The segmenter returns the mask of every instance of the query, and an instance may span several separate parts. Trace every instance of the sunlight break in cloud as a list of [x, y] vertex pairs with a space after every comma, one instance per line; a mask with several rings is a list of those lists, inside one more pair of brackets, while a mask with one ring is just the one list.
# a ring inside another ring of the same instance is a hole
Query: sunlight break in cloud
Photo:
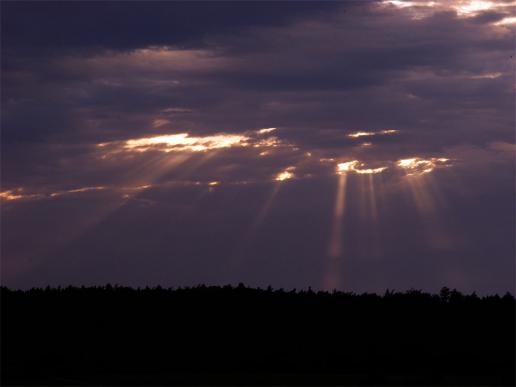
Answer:
[[397, 163], [398, 166], [406, 171], [408, 175], [419, 175], [427, 173], [432, 172], [435, 168], [445, 166], [449, 166], [449, 158], [435, 158], [425, 159], [417, 157], [413, 157], [415, 158], [400, 159]]
[[492, 24], [499, 26], [501, 25], [504, 26], [512, 25], [516, 24], [516, 17], [512, 17], [506, 17]]
[[130, 150], [145, 151], [151, 148], [159, 148], [165, 152], [178, 151], [204, 151], [213, 149], [226, 148], [236, 146], [247, 146], [249, 138], [243, 135], [223, 134], [201, 137], [190, 137], [188, 133], [180, 133], [178, 134], [166, 135], [144, 138], [127, 140], [124, 145], [124, 148]]
[[[384, 0], [381, 4], [390, 6], [394, 6], [400, 9], [410, 12], [415, 19], [420, 19], [431, 15], [436, 12], [449, 11], [455, 11], [459, 17], [466, 18], [474, 17], [484, 12], [507, 12], [509, 15], [512, 11], [511, 7], [516, 6], [516, 1], [501, 1], [479, 0], [458, 0], [436, 1], [422, 1], [400, 0]], [[498, 25], [507, 25], [516, 23], [516, 17], [508, 16], [492, 24]]]
[[395, 134], [399, 132], [398, 130], [392, 129], [385, 129], [387, 130], [373, 131], [359, 131], [352, 133], [351, 133], [346, 136], [353, 138], [365, 137], [369, 137], [379, 135], [386, 135]]
[[22, 193], [23, 189], [21, 188], [17, 188], [19, 189], [12, 190], [8, 190], [0, 192], [0, 198], [7, 201], [11, 201], [23, 199], [30, 199], [35, 197], [38, 195], [32, 194], [24, 194]]
[[97, 191], [105, 190], [108, 188], [104, 186], [93, 186], [91, 187], [85, 187], [74, 189], [63, 191], [55, 192], [50, 194], [49, 196], [51, 197], [55, 197], [67, 194], [82, 193], [82, 192]]
[[212, 135], [202, 136], [191, 136], [188, 132], [161, 135], [131, 139], [121, 142], [117, 141], [97, 144], [97, 146], [102, 148], [112, 145], [118, 146], [123, 150], [127, 151], [144, 152], [150, 150], [155, 150], [165, 152], [182, 152], [186, 151], [195, 152], [200, 152], [224, 148], [239, 147], [253, 147], [258, 148], [277, 147], [285, 144], [276, 137], [256, 138], [276, 130], [276, 128], [265, 128], [254, 131], [248, 131], [240, 134], [220, 133]]
[[257, 133], [261, 135], [261, 134], [265, 134], [270, 133], [277, 130], [277, 128], [264, 128], [257, 131]]
[[343, 174], [349, 172], [353, 172], [359, 174], [374, 174], [381, 173], [389, 167], [385, 166], [374, 168], [360, 168], [364, 167], [364, 163], [362, 163], [357, 160], [351, 161], [337, 164], [337, 174]]
[[[91, 186], [68, 189], [69, 190], [62, 190], [51, 192], [44, 188], [39, 192], [25, 193], [26, 189], [22, 187], [10, 190], [0, 192], [0, 198], [7, 201], [28, 200], [56, 199], [66, 195], [80, 194], [80, 193], [104, 191], [121, 192], [125, 193], [145, 190], [153, 186], [149, 184], [134, 186]], [[125, 197], [130, 197], [126, 193]]]
[[293, 172], [296, 169], [294, 168], [296, 167], [290, 166], [283, 171], [277, 174], [275, 178], [276, 181], [282, 181], [291, 179], [295, 176]]

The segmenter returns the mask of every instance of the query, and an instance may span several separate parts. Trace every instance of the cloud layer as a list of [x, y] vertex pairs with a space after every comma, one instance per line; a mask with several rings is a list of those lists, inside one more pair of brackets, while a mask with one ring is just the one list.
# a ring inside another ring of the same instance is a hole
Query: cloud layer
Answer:
[[[101, 282], [183, 284], [240, 282], [288, 287], [313, 287], [379, 291], [412, 287], [434, 290], [443, 285], [488, 292], [514, 289], [514, 58], [514, 1], [491, 2], [363, 1], [338, 3], [156, 3], [152, 5], [107, 3], [18, 3], [2, 3], [2, 279], [8, 286]], [[338, 240], [339, 254], [328, 252]]]

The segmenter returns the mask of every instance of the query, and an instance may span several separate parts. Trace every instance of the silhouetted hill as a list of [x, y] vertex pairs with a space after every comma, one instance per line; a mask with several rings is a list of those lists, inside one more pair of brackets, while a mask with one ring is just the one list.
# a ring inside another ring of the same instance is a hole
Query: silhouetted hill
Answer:
[[515, 300], [511, 295], [479, 297], [445, 289], [437, 296], [413, 290], [403, 294], [388, 292], [384, 295], [313, 292], [309, 291], [293, 292], [254, 289], [243, 287], [198, 287], [172, 290], [160, 288], [134, 289], [109, 285], [105, 287], [42, 289], [15, 291], [1, 287], [2, 384], [46, 385], [95, 384], [129, 385], [134, 384], [175, 385], [286, 385], [291, 384], [366, 385], [515, 385]]

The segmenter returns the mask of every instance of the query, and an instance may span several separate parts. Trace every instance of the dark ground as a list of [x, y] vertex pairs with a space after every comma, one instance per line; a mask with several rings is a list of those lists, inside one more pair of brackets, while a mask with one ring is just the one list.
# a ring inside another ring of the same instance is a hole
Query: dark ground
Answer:
[[252, 289], [241, 287], [201, 287], [173, 290], [159, 288], [138, 290], [120, 287], [41, 289], [22, 292], [1, 288], [2, 385], [335, 385], [515, 385], [515, 300], [511, 295], [480, 297], [442, 290], [439, 296], [413, 291], [405, 293], [387, 293], [383, 296], [339, 293], [290, 292]]

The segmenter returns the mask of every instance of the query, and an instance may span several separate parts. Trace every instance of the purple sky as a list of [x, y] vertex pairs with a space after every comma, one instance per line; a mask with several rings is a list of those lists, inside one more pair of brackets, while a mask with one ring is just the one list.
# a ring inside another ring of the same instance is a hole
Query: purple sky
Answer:
[[1, 277], [3, 285], [14, 287], [105, 284], [177, 286], [242, 282], [254, 286], [375, 291], [415, 288], [436, 291], [443, 286], [484, 293], [515, 291], [515, 171], [514, 48], [516, 0], [483, 1], [455, 0], [445, 1], [389, 1], [297, 2], [67, 2], [2, 2], [1, 231]]

